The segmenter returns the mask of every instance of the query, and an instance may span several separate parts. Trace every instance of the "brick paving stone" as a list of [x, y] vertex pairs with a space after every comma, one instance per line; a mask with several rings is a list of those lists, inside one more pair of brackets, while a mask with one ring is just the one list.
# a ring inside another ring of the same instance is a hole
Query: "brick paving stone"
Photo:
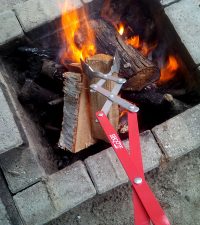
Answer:
[[178, 1], [176, 0], [160, 0], [161, 5], [165, 6], [170, 4], [174, 4]]
[[[10, 191], [9, 190], [3, 174], [0, 169], [0, 199], [3, 203], [6, 209], [6, 214], [7, 214], [6, 218], [10, 217], [9, 218], [10, 222], [12, 225], [24, 225], [19, 214], [17, 210], [12, 196]], [[4, 225], [4, 223], [1, 223], [1, 218], [0, 220], [0, 225]], [[1, 210], [0, 208], [0, 217], [2, 217]]]
[[158, 142], [162, 149], [169, 158], [174, 159], [175, 159], [193, 150], [200, 148], [200, 105], [198, 105], [173, 118], [153, 128], [153, 132]]
[[32, 152], [28, 149], [19, 149], [21, 150], [11, 151], [3, 155], [2, 159], [0, 159], [0, 163], [5, 177], [7, 181], [9, 188], [10, 189], [12, 193], [16, 193], [24, 189], [40, 180], [44, 175], [44, 172], [40, 166]]
[[20, 38], [23, 36], [23, 31], [16, 17], [14, 12], [10, 10], [8, 11], [7, 11], [0, 13], [0, 48], [5, 45], [6, 45], [10, 42]]
[[169, 19], [173, 25], [180, 38], [182, 42], [185, 46], [192, 58], [195, 63], [198, 64], [200, 63], [200, 40], [200, 13], [199, 0], [181, 0], [181, 1], [175, 4], [170, 5], [170, 6], [165, 8], [165, 12]]
[[0, 198], [0, 225], [11, 225], [11, 222], [10, 221], [5, 207]]
[[[90, 157], [85, 160], [86, 165], [98, 193], [101, 194], [129, 181], [126, 174], [113, 149], [109, 148], [95, 155]], [[151, 132], [147, 131], [140, 135], [141, 145], [143, 158], [144, 168], [145, 172], [149, 171], [158, 166], [162, 155], [160, 150]], [[128, 140], [123, 142], [127, 149], [129, 149], [129, 144]]]
[[14, 119], [13, 114], [11, 111], [5, 96], [2, 91], [1, 86], [0, 87], [0, 104], [1, 102], [0, 116], [0, 155], [3, 153], [7, 152], [7, 151], [18, 147], [22, 145], [23, 143], [23, 141], [19, 130]]
[[83, 5], [80, 0], [72, 0], [74, 1], [68, 0], [60, 0], [59, 2], [56, 0], [48, 0], [48, 2], [45, 0], [29, 0], [21, 4], [19, 4], [14, 7], [14, 9], [22, 27], [25, 32], [28, 32], [41, 26], [47, 23], [49, 23], [55, 20], [60, 17], [61, 14], [62, 4], [65, 3], [68, 5], [68, 9], [69, 11], [74, 8], [79, 8]]
[[17, 208], [20, 214], [24, 221], [27, 225], [42, 225], [47, 222], [52, 220], [52, 219], [56, 217], [56, 212], [48, 193], [45, 183], [40, 182], [23, 191], [18, 193], [13, 197]]
[[10, 9], [14, 9], [13, 8], [15, 5], [25, 1], [27, 0], [0, 0], [1, 7], [0, 8], [0, 12], [6, 11]]
[[54, 203], [55, 208], [57, 209], [59, 214], [61, 214], [78, 205], [92, 197], [96, 195], [96, 191], [89, 176], [83, 163], [84, 162], [78, 161], [72, 165], [50, 176], [47, 181], [47, 187], [52, 200]]

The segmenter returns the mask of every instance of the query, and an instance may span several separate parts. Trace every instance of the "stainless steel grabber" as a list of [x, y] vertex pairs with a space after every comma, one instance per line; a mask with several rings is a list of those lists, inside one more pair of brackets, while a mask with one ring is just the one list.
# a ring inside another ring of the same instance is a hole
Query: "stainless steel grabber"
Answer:
[[[115, 103], [128, 110], [132, 112], [138, 112], [139, 108], [138, 107], [123, 99], [118, 96], [123, 84], [127, 81], [125, 80], [127, 79], [114, 77], [113, 74], [115, 73], [119, 74], [120, 66], [120, 58], [118, 52], [116, 50], [115, 55], [113, 60], [113, 64], [111, 68], [110, 72], [105, 74], [98, 71], [93, 70], [86, 62], [82, 61], [81, 60], [83, 70], [86, 75], [91, 79], [95, 78], [100, 78], [100, 80], [95, 84], [90, 85], [91, 90], [95, 92], [97, 92], [108, 98], [103, 107], [101, 111], [102, 111], [107, 115], [113, 103]], [[102, 87], [107, 80], [110, 80], [116, 83], [112, 91], [111, 92]]]

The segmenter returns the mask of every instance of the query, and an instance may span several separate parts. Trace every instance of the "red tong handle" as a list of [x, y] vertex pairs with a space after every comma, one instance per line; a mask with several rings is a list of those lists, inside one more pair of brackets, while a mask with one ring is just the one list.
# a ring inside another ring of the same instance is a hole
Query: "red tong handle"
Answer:
[[[144, 180], [144, 174], [142, 158], [140, 144], [139, 130], [138, 127], [137, 113], [128, 113], [129, 136], [129, 140], [130, 154], [131, 160], [134, 161], [139, 169], [140, 175]], [[134, 224], [137, 225], [150, 225], [150, 219], [137, 194], [134, 189], [135, 188], [131, 188], [133, 189], [132, 198], [132, 200], [134, 208]]]
[[[163, 210], [154, 195], [146, 181], [144, 175], [143, 170], [141, 153], [139, 141], [139, 134], [138, 130], [134, 130], [133, 134], [131, 130], [130, 138], [131, 138], [130, 146], [131, 150], [130, 156], [123, 143], [120, 139], [117, 133], [110, 123], [104, 112], [101, 111], [96, 113], [96, 116], [99, 122], [119, 159], [127, 174], [140, 201], [154, 225], [171, 225]], [[137, 122], [135, 117], [129, 113], [129, 119], [132, 120], [133, 118], [133, 123]], [[136, 132], [137, 132], [136, 139], [132, 140], [132, 139]], [[138, 198], [134, 200], [138, 202]], [[134, 141], [138, 138], [137, 142]], [[139, 211], [139, 205], [138, 208]], [[132, 122], [131, 123], [133, 126]]]

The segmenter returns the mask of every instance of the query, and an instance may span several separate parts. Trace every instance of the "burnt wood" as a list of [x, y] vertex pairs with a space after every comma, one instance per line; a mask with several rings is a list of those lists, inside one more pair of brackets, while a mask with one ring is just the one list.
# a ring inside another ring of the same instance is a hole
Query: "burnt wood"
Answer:
[[121, 60], [121, 66], [120, 75], [123, 77], [128, 78], [128, 82], [124, 85], [124, 89], [128, 90], [139, 91], [143, 89], [143, 88], [159, 79], [160, 75], [158, 67], [144, 56], [136, 49], [126, 44], [122, 38], [118, 33], [114, 27], [106, 21], [100, 19], [96, 20], [89, 21], [95, 33], [98, 52], [102, 52], [107, 54], [114, 55], [116, 50], [118, 50]]
[[59, 98], [59, 95], [54, 93], [51, 91], [47, 89], [42, 87], [33, 81], [34, 80], [27, 79], [22, 88], [20, 93], [19, 93], [18, 97], [21, 102], [25, 104], [29, 104], [29, 103], [43, 106], [45, 103], [45, 106], [49, 102]]
[[51, 79], [52, 79], [58, 82], [62, 82], [64, 80], [63, 75], [64, 72], [66, 72], [66, 70], [62, 65], [58, 64], [55, 62], [51, 60], [46, 59], [44, 60], [43, 61], [42, 69], [41, 73], [45, 75]]

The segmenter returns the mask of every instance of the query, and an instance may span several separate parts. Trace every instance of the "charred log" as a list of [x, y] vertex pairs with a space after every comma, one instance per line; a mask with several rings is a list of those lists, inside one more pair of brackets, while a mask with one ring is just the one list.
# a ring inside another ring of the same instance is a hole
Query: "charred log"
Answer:
[[63, 73], [67, 71], [66, 70], [62, 65], [58, 64], [55, 62], [54, 61], [45, 59], [46, 60], [43, 60], [42, 70], [41, 72], [45, 75], [49, 77], [50, 79], [60, 82], [64, 81], [63, 80]]
[[59, 98], [59, 95], [52, 92], [40, 86], [32, 80], [28, 79], [27, 79], [19, 95], [18, 96], [19, 99], [22, 103], [27, 104], [31, 103], [36, 105], [40, 105], [40, 106], [48, 104], [48, 102], [52, 101]]
[[126, 45], [124, 41], [121, 36], [120, 36], [112, 25], [101, 19], [93, 21], [90, 22], [94, 30], [96, 38], [98, 51], [101, 52], [106, 52], [106, 54], [114, 55], [117, 48], [121, 59], [121, 76], [125, 77], [129, 79], [127, 83], [125, 84], [124, 89], [139, 91], [148, 85], [159, 79], [159, 75], [160, 76], [158, 67], [155, 65], [138, 51], [130, 46]]

